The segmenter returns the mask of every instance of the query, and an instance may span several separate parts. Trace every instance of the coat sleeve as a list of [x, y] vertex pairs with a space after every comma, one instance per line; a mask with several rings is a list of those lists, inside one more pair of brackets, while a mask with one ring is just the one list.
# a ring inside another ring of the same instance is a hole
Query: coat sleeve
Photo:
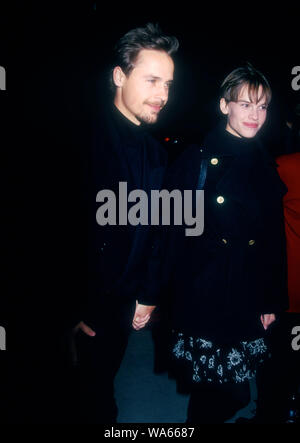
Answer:
[[156, 229], [152, 229], [151, 241], [150, 246], [150, 256], [147, 261], [145, 277], [142, 281], [140, 292], [138, 296], [138, 303], [145, 305], [154, 306], [158, 305], [163, 294], [162, 288], [163, 284], [163, 253], [165, 246], [166, 239], [165, 234], [159, 225]]
[[[180, 245], [184, 238], [184, 226], [174, 226], [173, 219], [173, 215], [171, 210], [170, 219], [170, 225], [163, 226], [160, 219], [160, 225], [152, 229], [151, 251], [147, 266], [147, 272], [142, 291], [139, 297], [139, 303], [147, 305], [156, 305], [165, 302], [165, 298], [167, 293], [174, 263], [180, 250]], [[190, 187], [186, 182], [186, 177], [190, 178], [195, 175], [195, 179], [197, 178], [193, 171], [195, 169], [194, 165], [199, 163], [198, 159], [199, 153], [199, 146], [188, 146], [178, 158], [166, 171], [162, 188], [169, 192], [175, 189], [183, 190]]]
[[[161, 213], [160, 215], [159, 226], [150, 226], [150, 230], [147, 245], [147, 249], [148, 253], [146, 255], [143, 270], [144, 268], [144, 274], [141, 279], [140, 289], [138, 296], [138, 302], [141, 304], [151, 306], [157, 306], [160, 302], [163, 291], [162, 292], [163, 278], [163, 252], [165, 248], [166, 239], [164, 230], [161, 224]], [[161, 156], [160, 160], [162, 167], [163, 165], [162, 173], [158, 187], [160, 189], [165, 189], [165, 181], [167, 173], [167, 155], [160, 147], [159, 151]]]

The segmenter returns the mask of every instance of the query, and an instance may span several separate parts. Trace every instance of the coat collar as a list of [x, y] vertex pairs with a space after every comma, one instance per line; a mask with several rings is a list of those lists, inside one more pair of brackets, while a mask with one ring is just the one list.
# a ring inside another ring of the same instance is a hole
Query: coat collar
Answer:
[[[99, 109], [98, 121], [95, 125], [93, 148], [93, 157], [94, 175], [98, 177], [100, 169], [105, 177], [104, 181], [112, 186], [117, 186], [116, 178], [120, 181], [128, 181], [128, 188], [134, 188], [136, 186], [131, 174], [132, 165], [138, 164], [143, 172], [142, 183], [140, 183], [141, 188], [147, 190], [154, 189], [158, 189], [161, 185], [163, 175], [166, 164], [166, 154], [160, 144], [149, 134], [144, 125], [138, 126], [129, 121], [113, 104], [106, 109]], [[102, 179], [99, 177], [98, 181]]]

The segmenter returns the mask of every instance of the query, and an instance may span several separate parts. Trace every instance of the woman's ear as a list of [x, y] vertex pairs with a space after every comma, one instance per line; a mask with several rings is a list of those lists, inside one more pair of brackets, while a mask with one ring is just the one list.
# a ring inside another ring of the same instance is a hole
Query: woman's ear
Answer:
[[116, 66], [113, 71], [113, 80], [116, 87], [122, 87], [124, 82], [125, 75], [120, 66]]
[[221, 98], [220, 101], [220, 109], [223, 114], [227, 115], [228, 113], [228, 105], [225, 99], [226, 98]]

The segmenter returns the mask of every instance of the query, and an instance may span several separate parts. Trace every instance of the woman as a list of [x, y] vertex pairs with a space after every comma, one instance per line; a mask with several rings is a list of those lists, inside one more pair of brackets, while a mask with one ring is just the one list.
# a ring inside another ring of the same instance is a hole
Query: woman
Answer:
[[258, 140], [257, 135], [266, 120], [268, 105], [271, 99], [271, 89], [264, 75], [249, 65], [231, 71], [221, 85], [220, 110], [227, 120], [206, 136], [203, 148], [192, 146], [186, 150], [173, 167], [169, 174], [168, 187], [180, 189], [204, 189], [204, 233], [198, 237], [186, 237], [183, 228], [175, 226], [168, 236], [168, 263], [170, 275], [168, 288], [171, 294], [173, 330], [172, 353], [175, 374], [180, 384], [191, 391], [187, 421], [201, 423], [221, 423], [233, 416], [240, 408], [246, 406], [250, 399], [249, 380], [255, 376], [259, 364], [263, 363], [269, 355], [266, 331], [275, 320], [278, 313], [287, 308], [285, 250], [282, 198], [286, 190], [277, 173], [275, 163], [264, 150]]

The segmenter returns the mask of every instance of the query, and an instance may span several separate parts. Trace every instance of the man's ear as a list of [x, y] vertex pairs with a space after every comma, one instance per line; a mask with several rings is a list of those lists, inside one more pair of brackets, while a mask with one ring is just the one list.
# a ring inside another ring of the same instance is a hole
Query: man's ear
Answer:
[[122, 87], [124, 82], [125, 77], [126, 77], [120, 66], [116, 66], [113, 71], [113, 80], [116, 87]]
[[223, 114], [227, 115], [228, 113], [228, 105], [225, 99], [226, 98], [221, 98], [220, 101], [220, 109]]

